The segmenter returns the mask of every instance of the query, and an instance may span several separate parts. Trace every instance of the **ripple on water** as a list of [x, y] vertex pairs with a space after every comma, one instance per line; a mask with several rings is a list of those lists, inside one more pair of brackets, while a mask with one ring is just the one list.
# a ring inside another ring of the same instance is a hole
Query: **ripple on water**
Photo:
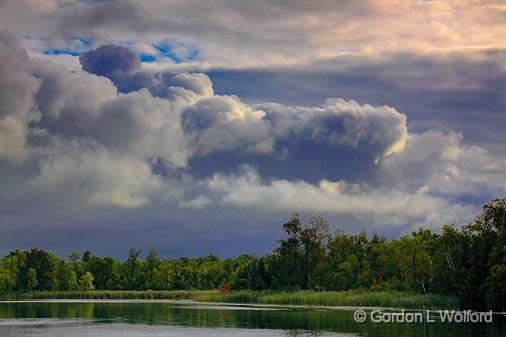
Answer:
[[[304, 337], [315, 336], [314, 333], [302, 331], [292, 331], [261, 329], [217, 328], [204, 328], [172, 326], [161, 326], [151, 325], [115, 323], [109, 324], [100, 323], [92, 320], [70, 320], [48, 319], [17, 319], [9, 320], [0, 320], [0, 337], [56, 337], [60, 336], [71, 337], [160, 337], [253, 337], [261, 336], [270, 337]], [[351, 335], [342, 335], [327, 333], [319, 333], [316, 335], [320, 337], [341, 336], [353, 336]]]

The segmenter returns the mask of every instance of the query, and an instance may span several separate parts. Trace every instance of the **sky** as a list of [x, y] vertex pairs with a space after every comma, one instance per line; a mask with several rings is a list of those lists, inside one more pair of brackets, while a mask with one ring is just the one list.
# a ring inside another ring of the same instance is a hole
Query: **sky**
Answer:
[[65, 256], [75, 250], [91, 250], [95, 255], [126, 256], [128, 249], [156, 247], [166, 257], [207, 255], [234, 256], [244, 253], [261, 255], [272, 250], [283, 233], [280, 225], [295, 211], [306, 221], [317, 214], [330, 220], [333, 228], [355, 233], [363, 230], [394, 238], [424, 227], [439, 231], [442, 225], [469, 223], [487, 201], [506, 196], [506, 2], [490, 0], [407, 1], [403, 0], [306, 1], [300, 0], [205, 1], [195, 0], [5, 0], [0, 2], [0, 255], [15, 249], [43, 248]]

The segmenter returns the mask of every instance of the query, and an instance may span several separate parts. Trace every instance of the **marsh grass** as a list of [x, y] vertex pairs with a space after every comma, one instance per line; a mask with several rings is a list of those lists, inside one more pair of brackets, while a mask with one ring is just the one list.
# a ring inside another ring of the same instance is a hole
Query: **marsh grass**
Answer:
[[216, 290], [141, 291], [116, 291], [98, 290], [96, 291], [65, 291], [37, 292], [0, 296], [5, 300], [61, 299], [155, 299], [178, 300], [188, 300], [200, 302], [211, 302], [257, 304], [316, 306], [343, 306], [366, 307], [384, 307], [414, 309], [457, 309], [459, 305], [458, 298], [433, 294], [425, 295], [409, 292], [387, 291], [361, 291], [357, 290], [343, 291], [302, 291], [286, 292], [264, 291], [234, 291], [223, 294]]

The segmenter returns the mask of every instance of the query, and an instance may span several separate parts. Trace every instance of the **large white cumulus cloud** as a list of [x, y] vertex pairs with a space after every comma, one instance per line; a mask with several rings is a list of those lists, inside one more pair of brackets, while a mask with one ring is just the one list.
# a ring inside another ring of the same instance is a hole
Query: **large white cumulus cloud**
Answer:
[[182, 108], [182, 125], [185, 132], [191, 136], [191, 152], [197, 155], [205, 155], [215, 152], [238, 148], [247, 152], [289, 154], [291, 148], [302, 144], [306, 146], [350, 147], [359, 152], [368, 152], [368, 156], [377, 162], [382, 158], [403, 149], [407, 137], [406, 116], [387, 106], [377, 107], [362, 105], [352, 100], [330, 99], [323, 105], [318, 107], [286, 106], [274, 103], [258, 104], [253, 106], [243, 103], [237, 96], [215, 96], [210, 79], [205, 74], [171, 73], [152, 73], [142, 70], [138, 65], [138, 60], [133, 60], [131, 51], [123, 47], [107, 45], [85, 53], [80, 59], [84, 69], [95, 74], [107, 76], [125, 92], [132, 92], [136, 88], [146, 89], [154, 96], [176, 101], [182, 98], [191, 103]]
[[[13, 35], [3, 32], [0, 37], [0, 175], [4, 181], [21, 181], [16, 191], [0, 191], [1, 198], [22, 198], [27, 195], [63, 201], [76, 207], [112, 207], [137, 208], [155, 205], [161, 209], [213, 209], [217, 207], [254, 208], [274, 212], [296, 210], [334, 215], [339, 214], [367, 215], [373, 225], [409, 225], [434, 224], [468, 215], [475, 210], [474, 205], [458, 198], [463, 194], [475, 195], [484, 190], [502, 192], [506, 186], [490, 187], [500, 171], [483, 148], [462, 146], [459, 134], [445, 134], [432, 131], [422, 134], [408, 134], [406, 116], [392, 107], [364, 105], [352, 100], [332, 98], [317, 107], [287, 106], [274, 103], [246, 104], [239, 97], [215, 94], [209, 77], [199, 73], [173, 73], [153, 74], [143, 70], [132, 52], [122, 47], [106, 46], [87, 53], [82, 59], [85, 71], [70, 72], [48, 61], [31, 58], [17, 46]], [[141, 85], [138, 89], [118, 90], [118, 83], [125, 87]]]
[[[220, 96], [214, 94], [211, 81], [206, 75], [183, 73], [171, 75], [171, 79], [162, 81], [158, 84], [167, 86], [164, 91], [151, 87], [125, 93], [120, 93], [109, 79], [98, 75], [140, 71], [137, 67], [128, 66], [132, 56], [130, 52], [122, 52], [123, 47], [105, 46], [85, 55], [83, 63], [93, 59], [92, 69], [97, 70], [97, 75], [86, 72], [69, 72], [49, 62], [27, 58], [12, 65], [27, 73], [29, 80], [37, 85], [36, 90], [25, 84], [21, 90], [17, 90], [16, 83], [5, 83], [6, 91], [10, 89], [24, 93], [25, 106], [15, 109], [25, 115], [31, 109], [39, 115], [32, 125], [46, 130], [51, 134], [71, 138], [91, 138], [109, 150], [121, 152], [142, 159], [161, 158], [173, 168], [184, 167], [192, 157], [236, 149], [258, 153], [289, 152], [296, 142], [323, 143], [329, 146], [349, 147], [358, 152], [365, 151], [373, 153], [376, 159], [402, 150], [407, 136], [406, 119], [404, 115], [389, 107], [374, 107], [340, 99], [330, 99], [322, 107], [289, 107], [273, 104], [248, 105], [235, 96]], [[117, 60], [118, 68], [111, 62], [111, 48]], [[9, 48], [23, 52], [11, 44]]]

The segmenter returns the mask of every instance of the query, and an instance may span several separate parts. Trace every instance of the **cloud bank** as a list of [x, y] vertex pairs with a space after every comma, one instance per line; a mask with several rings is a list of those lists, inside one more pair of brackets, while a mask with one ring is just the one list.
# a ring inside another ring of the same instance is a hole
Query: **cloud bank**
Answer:
[[485, 148], [462, 144], [462, 134], [432, 130], [417, 134], [408, 130], [406, 115], [389, 106], [374, 106], [340, 98], [329, 98], [319, 106], [284, 105], [277, 103], [248, 104], [235, 95], [217, 95], [208, 76], [202, 73], [154, 72], [142, 69], [137, 54], [125, 47], [106, 45], [81, 55], [83, 70], [71, 72], [49, 61], [31, 57], [18, 45], [13, 35], [5, 31], [0, 34], [0, 141], [1, 211], [9, 215], [57, 213], [62, 206], [67, 212], [84, 209], [90, 214], [111, 210], [149, 212], [160, 215], [225, 212], [239, 214], [251, 211], [276, 215], [296, 211], [339, 219], [350, 217], [363, 221], [360, 225], [378, 228], [399, 228], [404, 232], [420, 226], [439, 226], [443, 223], [470, 219], [480, 201], [506, 192], [505, 163], [493, 159]]

